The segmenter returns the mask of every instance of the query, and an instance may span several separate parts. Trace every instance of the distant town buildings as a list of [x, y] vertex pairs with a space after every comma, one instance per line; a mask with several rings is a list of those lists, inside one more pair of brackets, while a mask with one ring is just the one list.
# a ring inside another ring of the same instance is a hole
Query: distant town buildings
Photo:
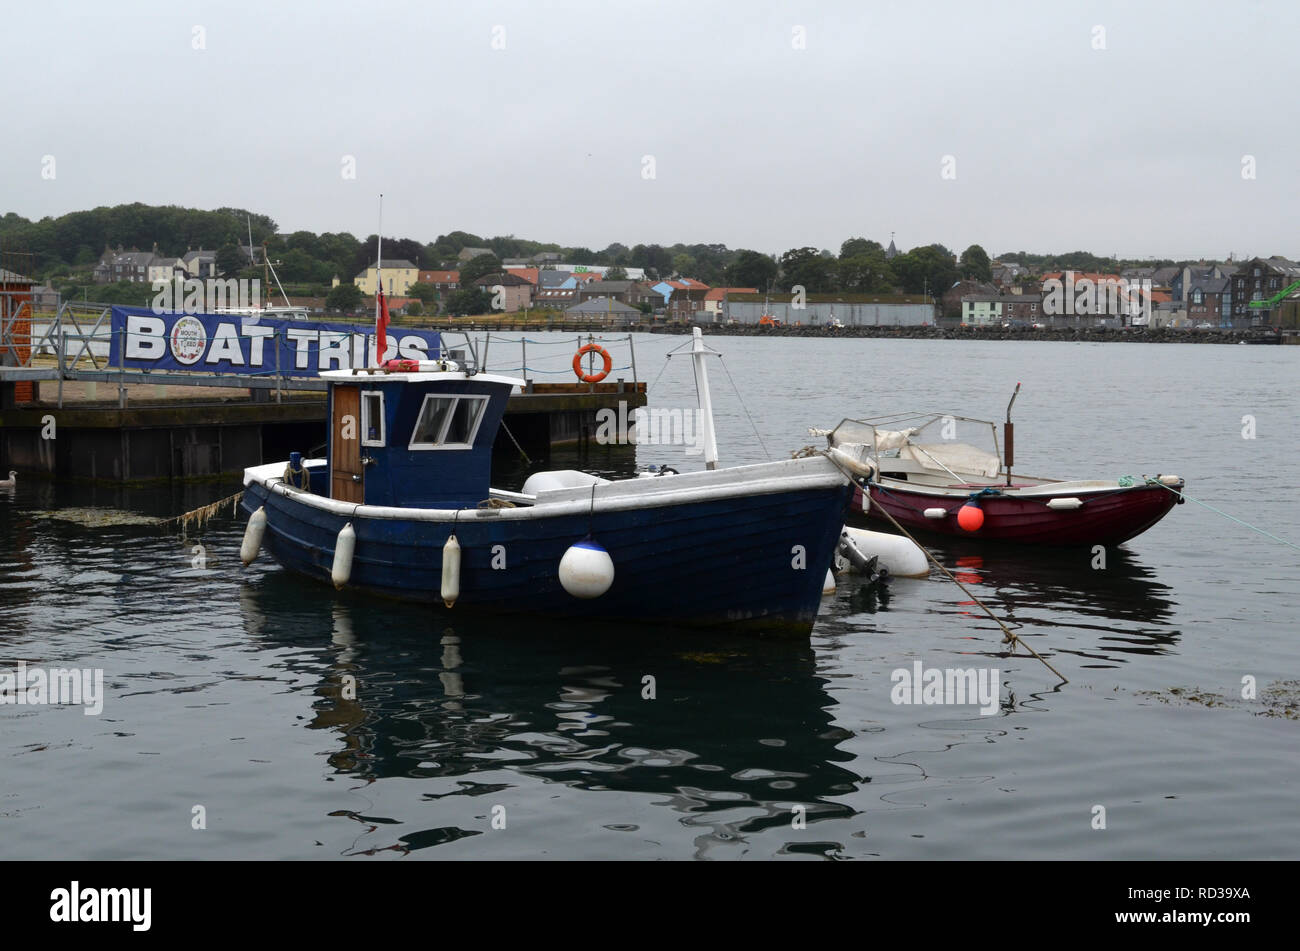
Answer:
[[[1254, 258], [1240, 264], [1231, 276], [1232, 294], [1231, 306], [1234, 323], [1249, 319], [1266, 325], [1274, 312], [1284, 300], [1300, 297], [1300, 264], [1282, 257], [1265, 258]], [[1251, 302], [1265, 305], [1251, 308]]]
[[500, 293], [500, 302], [494, 302], [494, 309], [504, 313], [514, 313], [531, 307], [535, 285], [526, 279], [512, 272], [505, 271], [487, 274], [480, 277], [473, 282], [475, 286], [495, 296]]
[[[930, 287], [934, 298], [842, 293], [810, 296], [808, 308], [800, 313], [781, 295], [758, 298], [759, 288], [712, 286], [682, 273], [648, 279], [643, 268], [619, 267], [614, 280], [607, 279], [615, 267], [566, 261], [563, 252], [547, 251], [503, 261], [501, 270], [475, 279], [471, 286], [490, 292], [504, 314], [540, 309], [553, 313], [579, 314], [601, 309], [589, 302], [602, 301], [609, 315], [630, 307], [641, 319], [727, 323], [748, 321], [904, 325], [942, 321], [977, 326], [1135, 326], [1243, 329], [1277, 324], [1300, 311], [1300, 264], [1282, 256], [1255, 257], [1243, 262], [1206, 262], [1177, 266], [1133, 266], [1114, 274], [1079, 271], [1039, 273], [1017, 260], [991, 260], [988, 281], [962, 279], [943, 291]], [[107, 247], [91, 270], [94, 283], [151, 283], [182, 278], [206, 279], [218, 276], [217, 252], [200, 247], [175, 256], [161, 254], [156, 243], [150, 251]], [[418, 282], [435, 290], [421, 307], [427, 313], [445, 313], [452, 295], [462, 289], [459, 269], [422, 270], [408, 259], [385, 259], [382, 268], [384, 291], [394, 309], [414, 304], [409, 291]], [[1065, 281], [1068, 274], [1074, 282], [1121, 288], [1102, 309], [1060, 308], [1043, 286]], [[351, 280], [367, 299], [375, 296], [379, 269], [374, 262]], [[465, 247], [456, 256], [463, 263], [494, 252], [489, 248]], [[240, 247], [248, 265], [257, 260], [259, 248]], [[892, 261], [901, 254], [891, 238], [883, 256]], [[38, 298], [58, 300], [54, 288], [37, 288]]]
[[92, 268], [92, 281], [97, 284], [124, 282], [151, 284], [156, 281], [169, 281], [179, 277], [183, 279], [209, 279], [217, 276], [215, 260], [217, 252], [202, 249], [190, 250], [181, 258], [159, 255], [156, 243], [151, 251], [124, 250], [120, 244], [116, 250], [107, 247], [96, 264]]

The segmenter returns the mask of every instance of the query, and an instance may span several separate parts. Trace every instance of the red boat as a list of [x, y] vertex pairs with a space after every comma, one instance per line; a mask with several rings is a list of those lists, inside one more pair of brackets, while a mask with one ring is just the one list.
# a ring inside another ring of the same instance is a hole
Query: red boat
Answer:
[[[886, 512], [907, 530], [1010, 542], [1060, 546], [1116, 545], [1142, 533], [1162, 519], [1174, 505], [1182, 503], [1183, 479], [1170, 475], [1112, 481], [1092, 480], [1063, 481], [1012, 474], [1012, 429], [1009, 406], [1004, 466], [995, 423], [947, 414], [898, 414], [866, 420], [845, 420], [828, 435], [831, 445], [877, 468], [866, 489], [856, 489], [853, 509], [887, 522]], [[991, 439], [992, 450], [978, 447]]]

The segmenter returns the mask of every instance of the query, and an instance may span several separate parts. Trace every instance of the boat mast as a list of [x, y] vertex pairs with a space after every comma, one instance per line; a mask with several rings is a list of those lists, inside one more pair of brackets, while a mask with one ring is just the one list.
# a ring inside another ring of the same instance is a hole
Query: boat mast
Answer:
[[[375, 326], [379, 327], [380, 313], [380, 296], [382, 289], [382, 193], [379, 193], [379, 202], [376, 275], [375, 316]], [[378, 366], [382, 360], [383, 355], [376, 352], [374, 366]], [[376, 351], [378, 350], [378, 342], [376, 338]]]
[[717, 468], [718, 456], [710, 392], [708, 383], [706, 366], [704, 360], [705, 356], [716, 354], [704, 346], [700, 327], [693, 327], [693, 348], [690, 352], [693, 357], [695, 378], [702, 419], [701, 424], [701, 432], [704, 442], [704, 452], [706, 468], [711, 471]]
[[[265, 240], [263, 247], [264, 259], [264, 277], [263, 284], [266, 288], [266, 300], [263, 306], [267, 309], [272, 307], [272, 296], [270, 292], [270, 277], [274, 276], [276, 285], [279, 289], [286, 306], [289, 310], [293, 307], [278, 277], [269, 261], [269, 255]], [[252, 243], [251, 215], [248, 219], [249, 239], [249, 251], [252, 264], [256, 265], [254, 250]]]
[[1012, 407], [1022, 384], [1019, 381], [1008, 404], [1004, 429], [1004, 451], [1006, 478], [1006, 486], [1012, 486], [1012, 466], [1014, 462], [1014, 428], [1010, 416]]

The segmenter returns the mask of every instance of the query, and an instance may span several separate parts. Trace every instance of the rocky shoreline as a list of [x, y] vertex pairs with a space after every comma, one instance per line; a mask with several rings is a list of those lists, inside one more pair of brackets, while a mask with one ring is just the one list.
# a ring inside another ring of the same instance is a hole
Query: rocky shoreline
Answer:
[[[1157, 343], [1236, 344], [1241, 342], [1279, 344], [1287, 338], [1271, 331], [1249, 330], [1208, 330], [1086, 327], [1046, 329], [956, 327], [931, 326], [901, 327], [852, 326], [848, 327], [816, 326], [792, 326], [774, 327], [749, 324], [702, 324], [705, 335], [735, 336], [982, 340], [1007, 340]], [[689, 324], [673, 324], [633, 328], [654, 333], [680, 334], [689, 332]]]

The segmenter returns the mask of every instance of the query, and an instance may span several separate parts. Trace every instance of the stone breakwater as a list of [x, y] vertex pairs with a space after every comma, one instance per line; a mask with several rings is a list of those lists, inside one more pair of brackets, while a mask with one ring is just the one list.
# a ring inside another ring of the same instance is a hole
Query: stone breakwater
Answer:
[[[750, 324], [728, 325], [704, 324], [702, 328], [705, 335], [794, 337], [986, 340], [1014, 340], [1155, 343], [1237, 344], [1242, 342], [1279, 343], [1283, 340], [1277, 333], [1255, 330], [1193, 330], [1166, 328], [1137, 328], [1127, 329], [1079, 327], [1048, 329], [988, 328], [924, 326], [904, 327], [869, 326], [834, 327], [824, 325], [772, 327]], [[689, 331], [689, 324], [673, 324], [632, 328], [653, 333], [681, 334]]]

